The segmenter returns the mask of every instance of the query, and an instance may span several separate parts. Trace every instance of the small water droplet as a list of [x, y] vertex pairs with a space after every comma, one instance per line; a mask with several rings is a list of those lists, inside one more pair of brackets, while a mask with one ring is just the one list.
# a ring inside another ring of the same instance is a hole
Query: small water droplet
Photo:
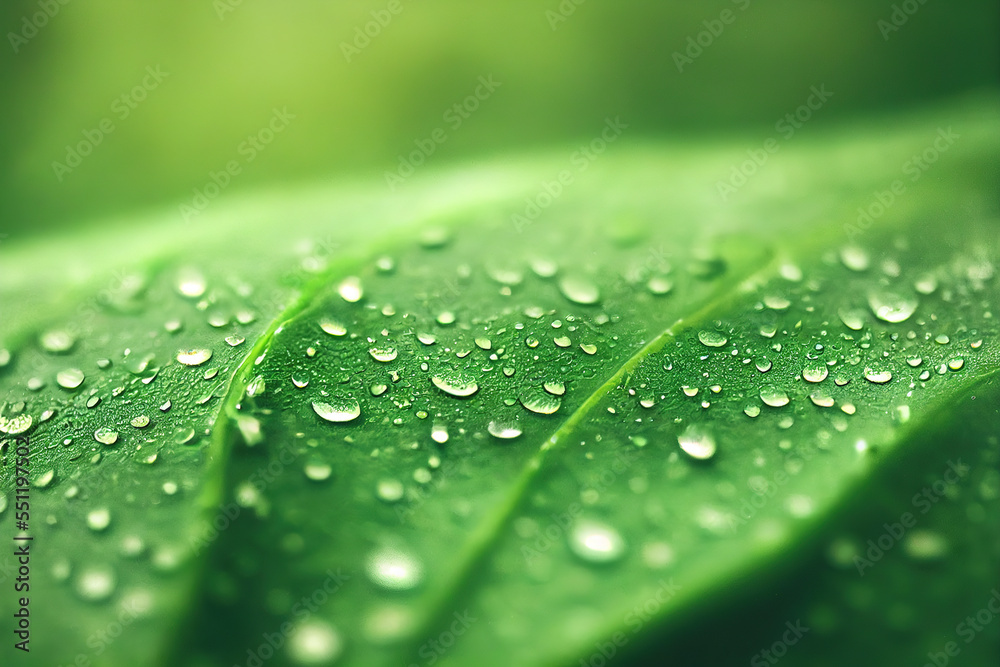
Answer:
[[339, 659], [344, 649], [344, 641], [341, 635], [333, 626], [326, 622], [318, 619], [312, 618], [303, 621], [294, 627], [288, 641], [287, 650], [292, 663], [300, 665], [331, 665]]
[[787, 405], [789, 402], [789, 398], [784, 391], [772, 386], [761, 388], [760, 395], [761, 400], [767, 405], [773, 407], [781, 407]]
[[383, 394], [388, 390], [388, 385], [381, 383], [375, 383], [371, 385], [370, 384], [369, 389], [370, 393], [374, 396], [379, 396]]
[[647, 288], [653, 295], [665, 295], [671, 292], [674, 286], [673, 281], [668, 278], [661, 276], [652, 276], [647, 283]]
[[921, 294], [926, 295], [932, 294], [938, 288], [938, 282], [935, 276], [931, 274], [923, 274], [917, 278], [914, 284], [914, 288]]
[[916, 560], [927, 561], [940, 560], [949, 553], [949, 547], [947, 540], [939, 533], [924, 529], [915, 529], [904, 538], [903, 549], [907, 556]]
[[178, 272], [175, 285], [178, 293], [185, 297], [192, 298], [197, 298], [202, 296], [206, 290], [206, 281], [204, 275], [199, 271], [192, 267], [185, 267]]
[[78, 574], [74, 586], [75, 590], [81, 599], [90, 602], [100, 602], [109, 598], [115, 590], [117, 583], [117, 578], [113, 569], [108, 565], [93, 565], [83, 568]]
[[964, 364], [964, 359], [960, 358], [955, 358], [948, 361], [948, 366], [952, 371], [957, 371], [963, 368]]
[[791, 301], [783, 296], [775, 295], [768, 295], [764, 297], [763, 302], [766, 307], [772, 310], [781, 311], [787, 310], [791, 306]]
[[234, 335], [226, 336], [225, 340], [230, 346], [235, 347], [240, 345], [245, 342], [245, 337], [238, 335]]
[[678, 441], [681, 448], [687, 455], [696, 460], [706, 460], [710, 459], [715, 455], [717, 448], [715, 440], [705, 427], [695, 424], [689, 424], [678, 436]]
[[839, 308], [838, 315], [845, 326], [852, 330], [861, 330], [865, 324], [865, 313], [862, 309], [846, 308]]
[[366, 573], [371, 582], [377, 586], [386, 590], [397, 591], [404, 591], [411, 590], [420, 584], [423, 578], [423, 565], [416, 557], [409, 553], [396, 548], [386, 547], [377, 550], [369, 555], [366, 561]]
[[191, 366], [197, 366], [206, 362], [214, 355], [210, 349], [200, 348], [196, 348], [178, 352], [176, 357], [178, 362], [184, 365]]
[[565, 391], [565, 387], [564, 383], [560, 382], [553, 381], [543, 382], [543, 388], [548, 392], [556, 396], [560, 396], [564, 395]]
[[425, 345], [432, 345], [436, 343], [436, 338], [434, 335], [427, 333], [420, 333], [416, 335], [420, 342]]
[[316, 481], [324, 481], [330, 478], [332, 471], [331, 465], [318, 459], [312, 459], [307, 461], [304, 467], [304, 474], [309, 480]]
[[600, 293], [598, 287], [589, 279], [581, 275], [569, 274], [561, 277], [558, 282], [559, 288], [564, 297], [574, 303], [584, 305], [590, 305], [598, 303], [600, 299]]
[[106, 508], [99, 508], [91, 511], [87, 514], [86, 521], [89, 528], [95, 532], [99, 532], [105, 530], [109, 526], [111, 518], [109, 510]]
[[261, 375], [256, 375], [248, 384], [246, 390], [247, 396], [252, 397], [264, 394], [266, 389], [266, 383], [264, 377]]
[[748, 417], [754, 418], [759, 415], [761, 410], [759, 405], [753, 404], [749, 404], [744, 407], [744, 412]]
[[561, 407], [561, 401], [558, 397], [547, 392], [544, 392], [535, 388], [531, 388], [526, 390], [519, 396], [519, 400], [523, 407], [532, 412], [546, 415], [555, 413]]
[[832, 407], [835, 403], [833, 397], [828, 393], [822, 390], [818, 390], [810, 393], [810, 399], [813, 403], [815, 405], [819, 407]]
[[343, 398], [330, 403], [320, 402], [316, 401], [312, 402], [312, 407], [317, 414], [326, 421], [338, 423], [347, 422], [354, 420], [360, 415], [360, 406], [357, 400], [350, 398]]
[[382, 502], [393, 503], [398, 501], [403, 498], [404, 490], [404, 486], [399, 480], [393, 479], [382, 479], [377, 483], [376, 494]]
[[101, 427], [95, 431], [94, 436], [97, 441], [105, 445], [112, 445], [117, 442], [119, 435], [117, 431], [107, 427]]
[[727, 337], [721, 333], [713, 330], [703, 330], [698, 333], [698, 340], [705, 346], [714, 348], [724, 346], [728, 341]]
[[626, 549], [625, 543], [619, 532], [606, 523], [593, 520], [579, 520], [574, 525], [569, 537], [569, 545], [574, 554], [588, 563], [609, 563], [619, 560], [624, 556]]
[[440, 324], [445, 326], [453, 324], [456, 320], [456, 315], [451, 311], [443, 311], [437, 315], [436, 321]]
[[323, 331], [332, 336], [344, 336], [347, 332], [346, 327], [339, 321], [327, 318], [320, 321], [320, 326]]

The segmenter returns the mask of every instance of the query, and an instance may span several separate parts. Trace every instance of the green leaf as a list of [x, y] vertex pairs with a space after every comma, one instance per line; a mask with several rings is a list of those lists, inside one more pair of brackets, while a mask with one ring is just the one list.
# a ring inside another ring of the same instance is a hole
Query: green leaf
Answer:
[[[818, 545], [858, 525], [895, 473], [928, 470], [926, 432], [956, 431], [959, 403], [983, 418], [997, 399], [997, 203], [988, 166], [998, 146], [995, 107], [974, 103], [898, 123], [893, 132], [853, 127], [782, 151], [724, 200], [717, 186], [746, 155], [742, 147], [637, 146], [581, 164], [572, 151], [501, 168], [430, 175], [397, 197], [360, 188], [268, 196], [207, 212], [196, 230], [157, 220], [141, 238], [122, 232], [12, 250], [0, 289], [5, 306], [1, 343], [11, 356], [0, 371], [5, 431], [19, 430], [30, 418], [33, 655], [59, 665], [80, 655], [96, 664], [329, 664], [562, 665], [638, 648], [656, 636], [674, 637], [695, 618], [707, 624], [739, 595], [809, 559]], [[5, 533], [15, 533], [13, 433], [0, 476], [9, 507], [0, 516]], [[916, 559], [949, 534], [900, 536]], [[51, 270], [80, 261], [80, 282], [69, 295]], [[913, 181], [908, 159], [933, 148], [938, 155]], [[960, 481], [975, 489], [997, 484], [979, 465]], [[882, 197], [882, 212], [860, 225], [857, 213]], [[967, 451], [984, 451], [978, 432], [960, 441]], [[934, 147], [950, 125], [959, 138]], [[0, 604], [4, 616], [17, 607], [10, 594]], [[855, 551], [837, 551], [853, 568]]]

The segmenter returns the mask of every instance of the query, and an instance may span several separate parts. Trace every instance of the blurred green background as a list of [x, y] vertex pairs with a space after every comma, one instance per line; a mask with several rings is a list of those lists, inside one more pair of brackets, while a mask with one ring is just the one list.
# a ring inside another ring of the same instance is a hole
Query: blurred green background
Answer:
[[[810, 121], [818, 125], [996, 88], [998, 76], [998, 3], [992, 0], [886, 2], [867, 0], [718, 0], [713, 2], [562, 0], [473, 3], [455, 0], [377, 0], [370, 2], [212, 0], [149, 3], [120, 0], [5, 0], [0, 11], [4, 34], [0, 70], [4, 102], [0, 107], [0, 235], [27, 236], [130, 210], [189, 203], [230, 160], [241, 166], [223, 195], [294, 181], [341, 179], [379, 180], [438, 127], [447, 135], [421, 170], [457, 161], [565, 145], [595, 137], [608, 117], [620, 116], [630, 129], [622, 144], [649, 137], [774, 136], [774, 123], [806, 100], [811, 86], [825, 84], [836, 96]], [[491, 76], [502, 84], [457, 126], [443, 114], [475, 91], [480, 76]], [[268, 125], [276, 107], [295, 117], [260, 150], [242, 143]], [[87, 141], [87, 133], [102, 140], [67, 173], [52, 164], [67, 164], [67, 148]], [[680, 71], [674, 57], [700, 35], [707, 47]], [[356, 36], [375, 16], [384, 22], [366, 42]], [[724, 9], [732, 20], [716, 36], [704, 31], [717, 28]], [[895, 10], [907, 20], [890, 32], [887, 26]], [[145, 84], [132, 101], [120, 99]], [[156, 80], [147, 67], [167, 74]], [[360, 49], [345, 54], [344, 43]]]

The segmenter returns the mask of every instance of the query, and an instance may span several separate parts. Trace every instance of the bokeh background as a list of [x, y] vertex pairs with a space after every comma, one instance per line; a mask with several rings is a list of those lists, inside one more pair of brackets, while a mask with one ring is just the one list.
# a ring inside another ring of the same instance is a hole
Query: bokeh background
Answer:
[[[439, 126], [448, 135], [420, 169], [428, 171], [454, 163], [567, 145], [593, 137], [608, 117], [619, 116], [631, 129], [622, 144], [657, 137], [692, 139], [774, 135], [774, 123], [806, 100], [811, 86], [825, 84], [836, 96], [810, 121], [818, 126], [996, 90], [998, 77], [998, 5], [995, 1], [751, 0], [680, 1], [520, 0], [478, 4], [459, 0], [381, 0], [357, 2], [234, 0], [179, 0], [157, 3], [122, 0], [3, 0], [0, 11], [4, 39], [0, 47], [0, 234], [9, 238], [41, 234], [151, 208], [176, 207], [193, 199], [230, 160], [241, 165], [221, 196], [303, 181], [378, 180]], [[456, 127], [444, 114], [475, 91], [480, 76], [491, 76], [502, 84]], [[277, 107], [295, 116], [262, 150], [243, 143], [268, 125]], [[680, 72], [675, 55], [718, 23], [725, 9], [731, 19]], [[66, 164], [67, 150], [99, 132], [102, 141], [69, 172], [57, 173], [54, 162]], [[357, 36], [376, 17], [385, 22], [366, 40]], [[113, 132], [99, 131], [104, 120], [112, 122]], [[147, 67], [166, 74], [153, 79]]]

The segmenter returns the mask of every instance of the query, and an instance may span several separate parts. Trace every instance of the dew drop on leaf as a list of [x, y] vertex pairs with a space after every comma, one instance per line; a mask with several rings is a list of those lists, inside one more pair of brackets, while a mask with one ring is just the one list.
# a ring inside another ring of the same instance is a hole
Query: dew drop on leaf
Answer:
[[307, 462], [304, 467], [304, 474], [309, 480], [316, 481], [323, 481], [328, 480], [332, 473], [332, 466], [324, 461], [313, 459]]
[[101, 602], [107, 600], [115, 590], [117, 583], [117, 578], [113, 569], [107, 565], [92, 565], [84, 568], [79, 572], [74, 584], [74, 589], [81, 599], [90, 602]]
[[338, 294], [346, 301], [350, 303], [358, 302], [363, 296], [364, 291], [361, 281], [358, 277], [350, 276], [342, 280], [338, 287]]
[[592, 520], [580, 520], [574, 524], [569, 537], [569, 546], [573, 553], [586, 562], [596, 564], [613, 562], [622, 558], [626, 550], [625, 542], [619, 532], [605, 523]]
[[860, 247], [849, 245], [841, 248], [840, 253], [840, 258], [845, 267], [853, 271], [864, 271], [868, 269], [870, 265], [870, 257], [869, 253]]
[[377, 361], [385, 363], [395, 360], [397, 357], [397, 350], [392, 347], [374, 347], [369, 349], [370, 356]]
[[682, 450], [690, 457], [697, 460], [706, 460], [710, 459], [715, 455], [717, 448], [715, 440], [705, 427], [695, 424], [690, 424], [678, 436], [678, 442]]
[[377, 586], [386, 590], [400, 591], [411, 590], [420, 584], [423, 578], [423, 565], [415, 556], [396, 548], [388, 547], [376, 550], [366, 558], [366, 573], [370, 581]]
[[192, 298], [197, 298], [203, 295], [206, 290], [206, 281], [204, 275], [199, 271], [191, 267], [185, 267], [178, 272], [175, 285], [179, 294], [185, 297]]
[[884, 369], [873, 369], [869, 367], [865, 369], [865, 378], [872, 383], [881, 384], [887, 383], [892, 379], [892, 375], [891, 371]]
[[767, 405], [773, 407], [781, 407], [787, 405], [789, 402], [789, 398], [784, 391], [772, 386], [761, 388], [760, 394], [759, 394], [762, 401]]
[[717, 331], [711, 330], [703, 330], [698, 333], [698, 340], [704, 345], [708, 347], [720, 347], [726, 344], [728, 341], [727, 337]]
[[346, 327], [338, 321], [331, 319], [324, 319], [320, 321], [320, 328], [326, 333], [333, 336], [344, 336], [347, 332]]
[[360, 406], [357, 400], [350, 398], [343, 398], [332, 403], [320, 402], [316, 401], [312, 402], [313, 410], [322, 418], [327, 421], [337, 423], [348, 422], [357, 418], [360, 414]]
[[668, 278], [660, 276], [653, 276], [647, 283], [647, 288], [652, 294], [660, 296], [665, 295], [671, 292], [673, 288], [673, 281]]
[[404, 486], [399, 480], [387, 478], [378, 481], [376, 488], [376, 494], [379, 499], [387, 503], [393, 503], [402, 499], [404, 492]]
[[556, 396], [538, 389], [531, 388], [524, 391], [519, 398], [521, 405], [528, 410], [535, 413], [548, 415], [553, 414], [560, 408], [561, 400]]
[[76, 338], [71, 333], [64, 330], [50, 330], [43, 333], [40, 338], [40, 346], [47, 352], [57, 354], [68, 352], [76, 342]]
[[105, 445], [112, 445], [117, 442], [119, 435], [117, 431], [107, 427], [101, 427], [95, 431], [94, 436], [97, 441]]
[[815, 383], [821, 382], [828, 377], [828, 370], [826, 366], [816, 366], [814, 367], [808, 367], [803, 370], [802, 376], [807, 382]]
[[330, 665], [339, 659], [344, 649], [344, 642], [340, 633], [330, 624], [318, 619], [307, 619], [295, 626], [288, 640], [287, 650], [289, 658], [293, 664], [302, 665]]
[[238, 335], [233, 334], [225, 338], [226, 343], [233, 347], [238, 346], [245, 342], [245, 337]]
[[96, 532], [104, 531], [109, 525], [111, 519], [109, 510], [106, 508], [99, 508], [91, 511], [87, 514], [86, 521], [89, 528]]
[[57, 384], [66, 389], [76, 389], [83, 383], [85, 376], [82, 370], [74, 368], [70, 368], [59, 372], [56, 377]]
[[564, 297], [575, 304], [588, 305], [596, 304], [600, 299], [600, 293], [598, 287], [589, 278], [574, 274], [569, 274], [560, 278], [558, 282], [559, 288]]
[[436, 375], [431, 378], [432, 383], [441, 390], [450, 395], [458, 397], [467, 397], [473, 395], [478, 391], [479, 387], [472, 375], [462, 372], [455, 372], [444, 375]]
[[887, 291], [877, 291], [869, 295], [869, 305], [876, 316], [881, 320], [892, 323], [898, 323], [907, 320], [914, 312], [918, 304], [916, 296]]
[[493, 420], [488, 425], [487, 431], [494, 437], [500, 439], [513, 439], [519, 437], [523, 432], [515, 420]]
[[210, 349], [202, 348], [196, 348], [178, 352], [176, 357], [178, 362], [184, 365], [191, 366], [197, 366], [206, 362], [214, 355]]
[[852, 330], [857, 331], [862, 329], [865, 324], [865, 313], [862, 309], [843, 308], [838, 309], [838, 315], [845, 326]]

